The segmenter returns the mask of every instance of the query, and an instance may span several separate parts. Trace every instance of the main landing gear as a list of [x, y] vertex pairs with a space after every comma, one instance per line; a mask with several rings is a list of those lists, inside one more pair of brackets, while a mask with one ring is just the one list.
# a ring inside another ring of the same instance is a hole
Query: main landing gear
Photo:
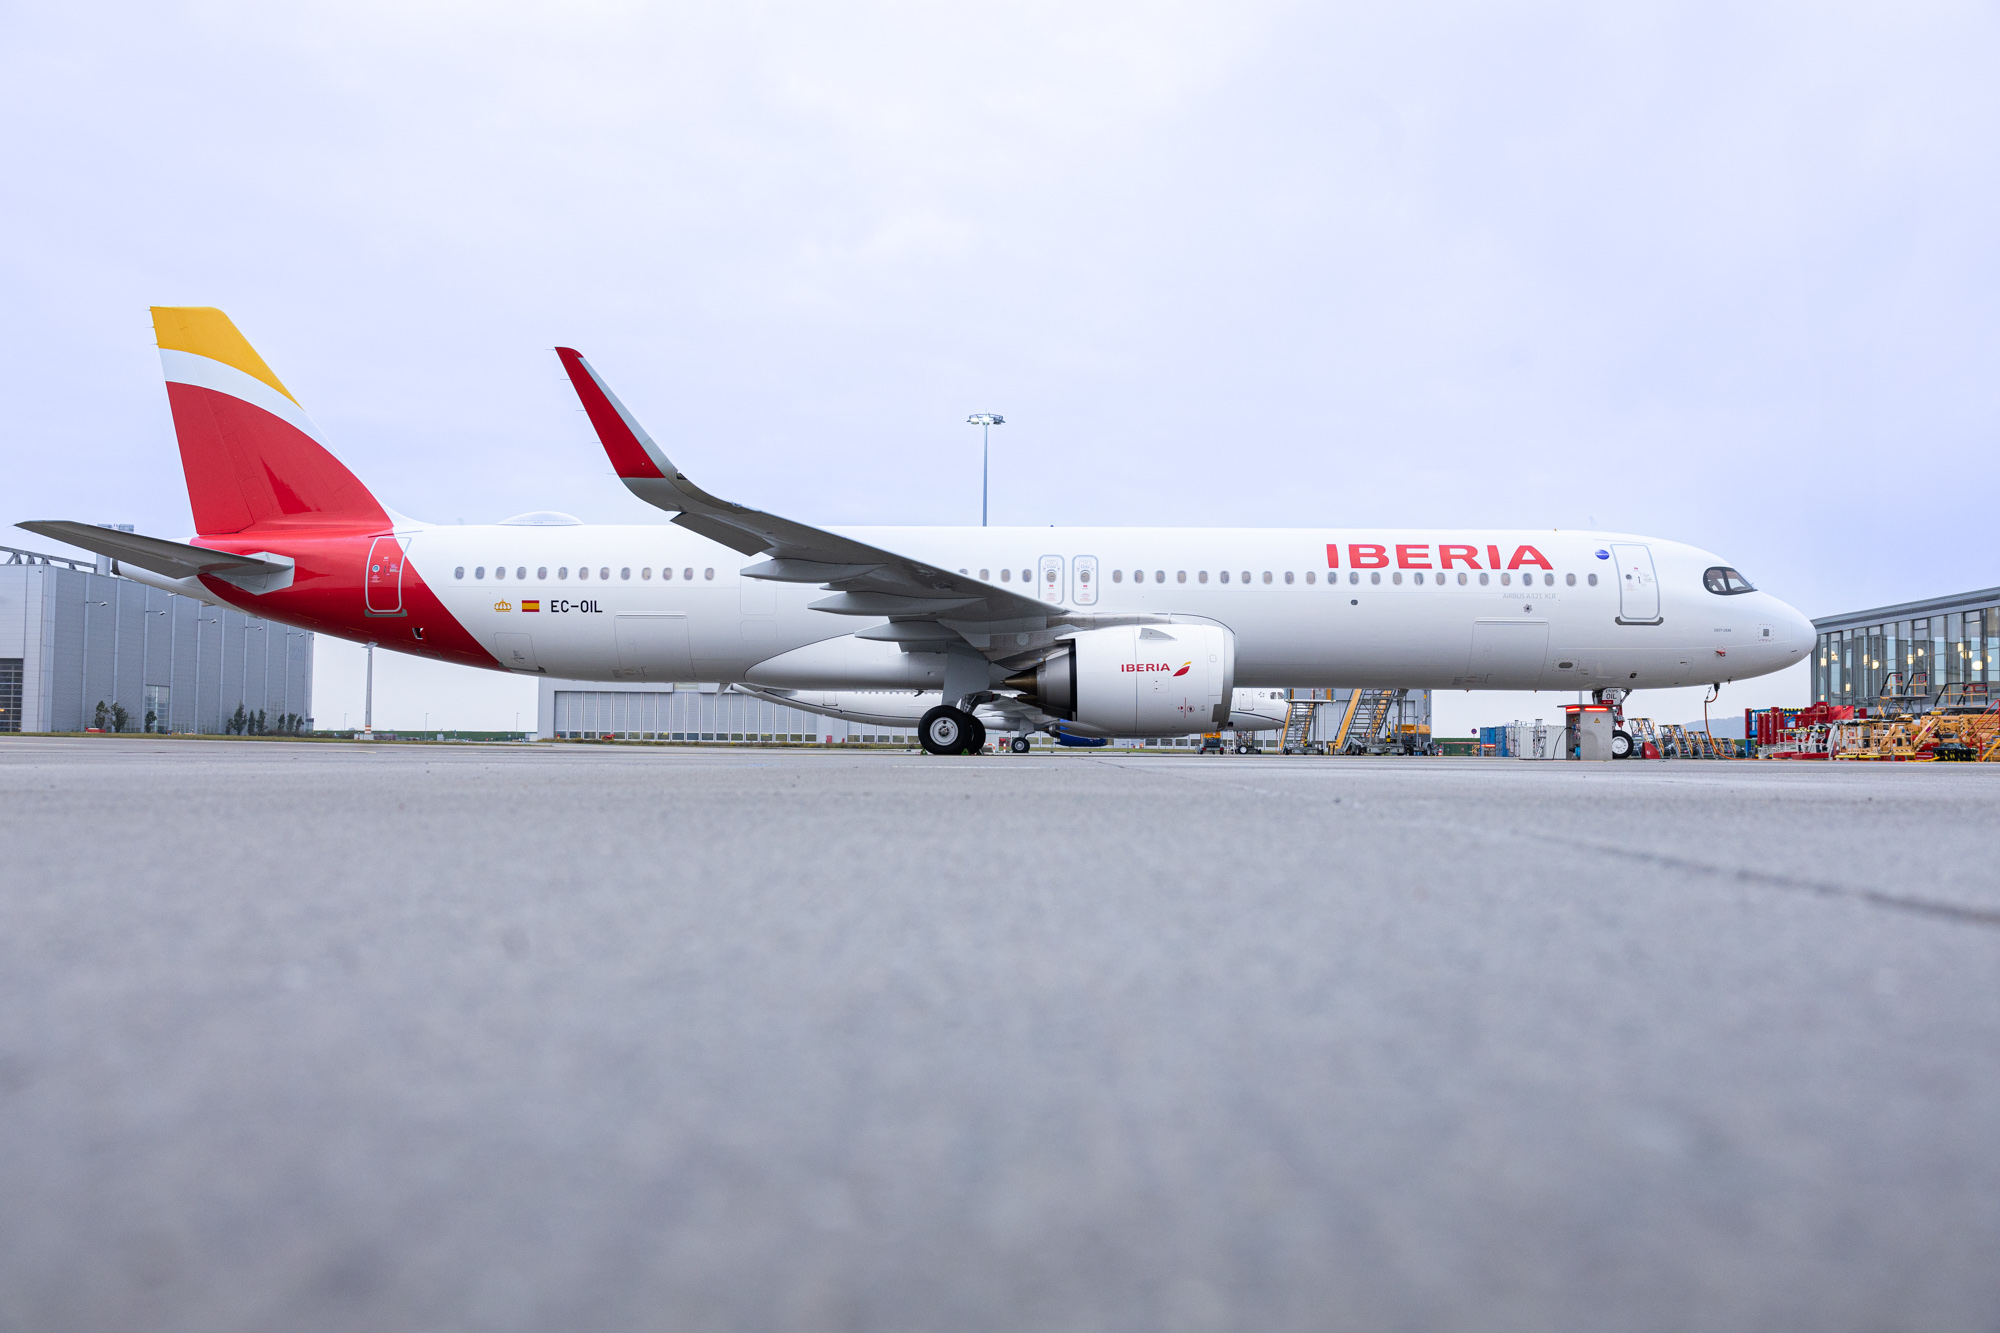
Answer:
[[1030, 752], [1030, 742], [1028, 736], [1015, 736], [1010, 743], [1010, 750], [1016, 754], [1025, 754]]
[[926, 712], [920, 721], [919, 736], [924, 749], [931, 754], [979, 754], [986, 744], [986, 728], [976, 717], [966, 711], [947, 705], [941, 705]]

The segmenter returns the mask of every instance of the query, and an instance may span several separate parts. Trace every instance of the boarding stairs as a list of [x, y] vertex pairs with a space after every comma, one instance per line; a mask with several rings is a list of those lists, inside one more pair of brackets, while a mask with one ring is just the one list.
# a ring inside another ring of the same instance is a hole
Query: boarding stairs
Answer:
[[1286, 721], [1282, 735], [1280, 753], [1285, 754], [1308, 754], [1314, 721], [1319, 707], [1323, 700], [1295, 698], [1289, 701]]
[[1406, 691], [1355, 689], [1339, 730], [1329, 747], [1333, 752], [1347, 754], [1367, 754], [1380, 738], [1385, 724], [1397, 702]]

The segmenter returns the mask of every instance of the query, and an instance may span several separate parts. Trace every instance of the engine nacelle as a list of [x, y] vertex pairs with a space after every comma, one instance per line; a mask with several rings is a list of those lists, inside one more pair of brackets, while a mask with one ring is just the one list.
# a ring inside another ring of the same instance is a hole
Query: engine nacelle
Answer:
[[1219, 728], [1227, 724], [1234, 682], [1234, 640], [1231, 631], [1202, 623], [1122, 627], [1084, 631], [1065, 641], [1033, 670], [1009, 679], [1006, 687], [1020, 690], [1038, 707], [1101, 735], [1139, 737]]

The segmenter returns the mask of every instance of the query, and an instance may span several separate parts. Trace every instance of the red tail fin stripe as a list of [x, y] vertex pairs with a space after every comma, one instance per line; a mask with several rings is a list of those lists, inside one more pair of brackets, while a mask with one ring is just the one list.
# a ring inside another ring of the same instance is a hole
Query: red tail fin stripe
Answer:
[[316, 442], [321, 441], [317, 430], [298, 403], [265, 382], [234, 367], [202, 355], [171, 349], [160, 349], [164, 377], [168, 382], [190, 385], [234, 397], [276, 416]]
[[556, 351], [617, 474], [622, 478], [664, 478], [664, 457], [632, 416], [575, 349], [558, 347]]

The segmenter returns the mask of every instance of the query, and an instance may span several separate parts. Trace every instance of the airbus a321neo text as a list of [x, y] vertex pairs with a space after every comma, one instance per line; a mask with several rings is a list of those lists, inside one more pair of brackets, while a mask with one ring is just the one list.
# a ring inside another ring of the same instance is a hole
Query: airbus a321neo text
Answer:
[[1810, 622], [1710, 553], [1681, 543], [1627, 534], [1543, 530], [818, 527], [712, 496], [670, 459], [575, 349], [556, 350], [614, 468], [634, 496], [673, 515], [671, 524], [589, 525], [557, 513], [530, 513], [492, 525], [433, 525], [391, 510], [334, 456], [296, 399], [221, 310], [180, 306], [152, 312], [197, 534], [186, 544], [74, 522], [26, 522], [19, 526], [114, 558], [126, 576], [283, 623], [468, 666], [591, 681], [718, 681], [833, 714], [916, 721], [924, 748], [943, 754], [983, 749], [987, 729], [1073, 739], [1186, 734], [1230, 725], [1234, 692], [1316, 681], [1384, 688], [1589, 691], [1614, 700], [1637, 688], [1703, 684], [1763, 675], [1800, 661], [1815, 640]]

